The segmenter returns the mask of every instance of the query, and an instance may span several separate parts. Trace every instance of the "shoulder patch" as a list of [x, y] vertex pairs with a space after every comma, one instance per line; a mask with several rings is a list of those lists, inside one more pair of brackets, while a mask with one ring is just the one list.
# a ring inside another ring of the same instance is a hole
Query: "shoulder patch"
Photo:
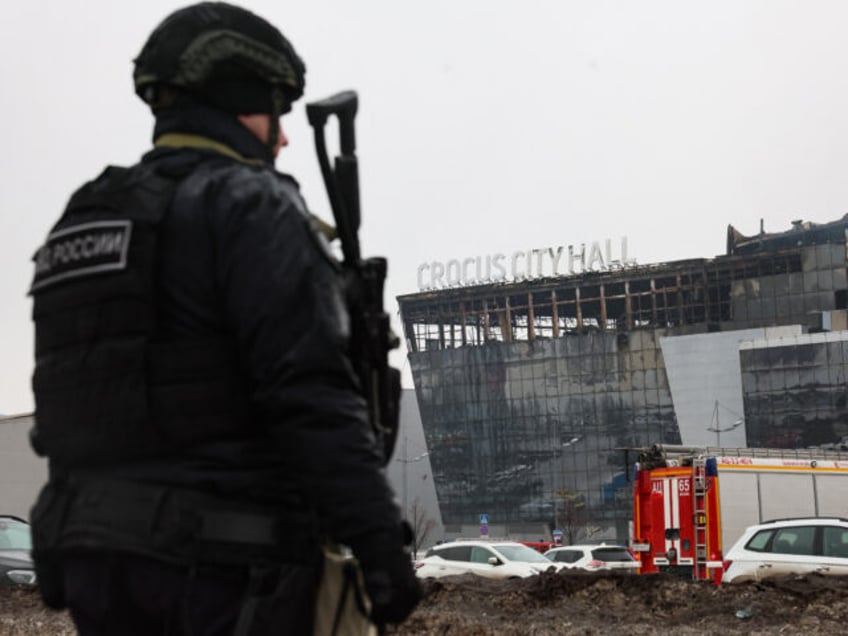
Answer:
[[35, 275], [30, 289], [30, 293], [62, 281], [78, 277], [125, 269], [127, 265], [127, 256], [132, 230], [132, 220], [110, 220], [84, 223], [68, 227], [52, 232], [33, 258], [35, 265]]

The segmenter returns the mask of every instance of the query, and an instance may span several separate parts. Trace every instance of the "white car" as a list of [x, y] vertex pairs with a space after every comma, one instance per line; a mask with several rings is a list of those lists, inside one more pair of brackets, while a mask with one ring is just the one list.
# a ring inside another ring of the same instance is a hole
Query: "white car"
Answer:
[[529, 577], [551, 569], [558, 570], [561, 566], [554, 564], [534, 549], [515, 541], [495, 541], [459, 540], [436, 545], [429, 549], [424, 558], [415, 563], [417, 577], [425, 579], [469, 573], [489, 578], [506, 579]]
[[19, 585], [31, 587], [36, 586], [36, 577], [31, 556], [31, 536], [29, 523], [15, 516], [0, 515], [0, 586], [12, 586]]
[[785, 574], [821, 573], [827, 575], [848, 575], [848, 519], [832, 518], [801, 518], [771, 521], [748, 527], [738, 541], [725, 553], [722, 583], [736, 583]]
[[641, 564], [633, 556], [626, 547], [611, 545], [602, 544], [598, 545], [575, 545], [552, 548], [543, 555], [555, 563], [560, 564], [569, 569], [580, 569], [594, 572], [605, 571], [623, 574], [637, 574]]

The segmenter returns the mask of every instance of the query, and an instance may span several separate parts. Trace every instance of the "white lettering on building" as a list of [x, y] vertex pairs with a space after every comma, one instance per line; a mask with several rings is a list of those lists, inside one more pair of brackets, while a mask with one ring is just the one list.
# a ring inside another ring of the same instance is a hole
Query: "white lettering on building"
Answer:
[[566, 276], [592, 272], [608, 271], [636, 266], [636, 260], [628, 255], [627, 237], [620, 237], [618, 254], [613, 252], [614, 242], [610, 239], [585, 244], [518, 250], [508, 256], [502, 253], [448, 260], [447, 262], [433, 261], [420, 264], [417, 269], [417, 283], [420, 291], [425, 291], [508, 281], [516, 282], [546, 277]]

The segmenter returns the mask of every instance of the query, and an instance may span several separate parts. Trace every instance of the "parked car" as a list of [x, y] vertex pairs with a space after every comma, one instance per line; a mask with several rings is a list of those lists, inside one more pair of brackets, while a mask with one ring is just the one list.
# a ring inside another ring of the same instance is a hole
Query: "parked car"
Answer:
[[586, 570], [594, 572], [605, 571], [623, 574], [637, 574], [640, 564], [626, 547], [611, 545], [601, 544], [599, 545], [575, 545], [552, 548], [546, 552], [545, 556], [553, 562], [563, 564], [565, 568]]
[[488, 578], [503, 579], [519, 578], [532, 576], [550, 569], [560, 569], [560, 565], [553, 563], [534, 549], [515, 541], [495, 541], [459, 540], [439, 544], [429, 549], [424, 558], [415, 563], [416, 573], [419, 578], [437, 578], [445, 576], [470, 573]]
[[542, 540], [538, 541], [521, 541], [519, 542], [533, 549], [542, 554], [546, 552], [557, 545], [556, 543]]
[[36, 582], [33, 562], [31, 556], [31, 537], [29, 524], [25, 520], [12, 516], [0, 515], [0, 585], [5, 586], [21, 585], [26, 586], [34, 586]]
[[743, 534], [725, 555], [722, 583], [735, 583], [791, 573], [803, 574], [815, 572], [828, 575], [848, 575], [848, 519], [832, 518], [796, 518], [770, 521], [748, 527]]

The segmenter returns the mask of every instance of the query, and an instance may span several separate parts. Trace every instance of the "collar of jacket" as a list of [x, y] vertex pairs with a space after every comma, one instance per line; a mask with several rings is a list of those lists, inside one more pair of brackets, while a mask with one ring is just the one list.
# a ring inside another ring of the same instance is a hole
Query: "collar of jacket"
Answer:
[[153, 139], [156, 147], [189, 147], [215, 151], [248, 163], [272, 165], [274, 159], [270, 150], [231, 114], [202, 105], [191, 105], [157, 111]]
[[265, 165], [264, 161], [258, 158], [249, 158], [245, 157], [228, 146], [224, 144], [203, 136], [181, 133], [166, 133], [155, 139], [154, 146], [158, 148], [190, 148], [210, 150], [237, 160], [243, 163], [254, 165]]

